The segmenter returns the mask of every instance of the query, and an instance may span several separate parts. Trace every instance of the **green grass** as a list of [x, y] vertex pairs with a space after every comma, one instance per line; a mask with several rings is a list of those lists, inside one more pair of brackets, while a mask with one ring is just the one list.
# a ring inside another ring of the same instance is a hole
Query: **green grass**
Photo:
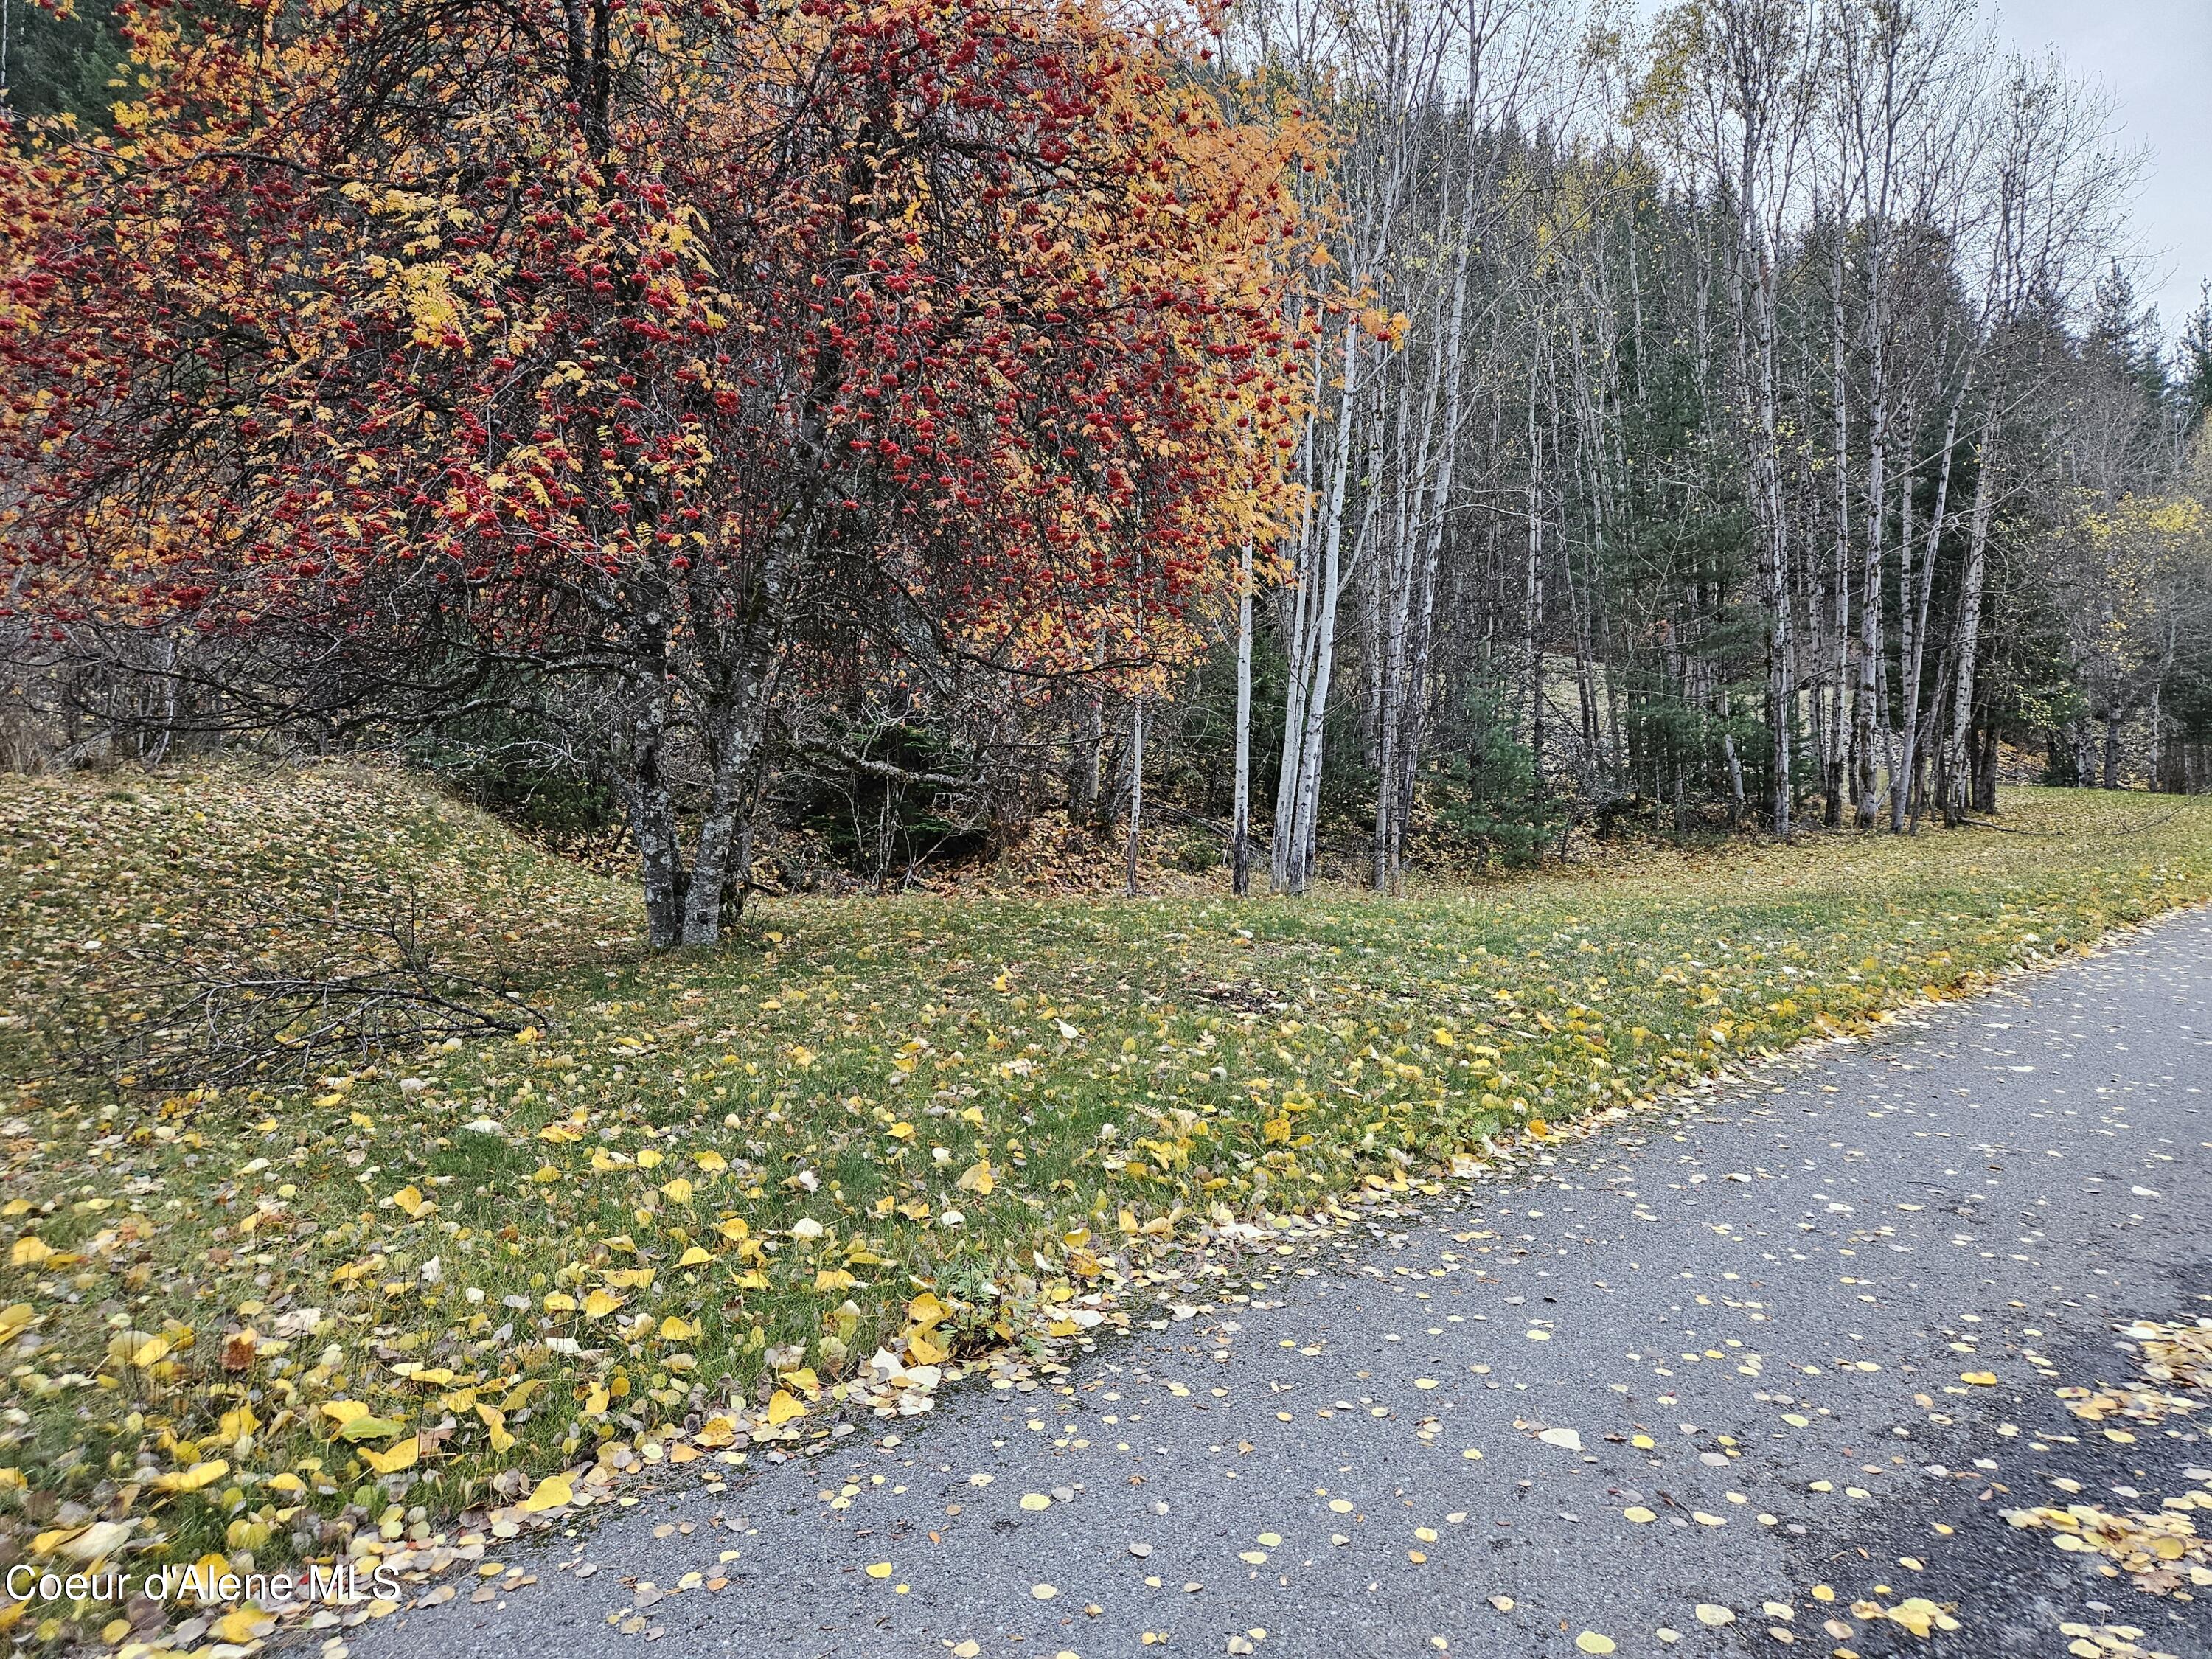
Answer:
[[[1231, 1218], [1309, 1209], [1358, 1188], [1432, 1182], [1462, 1158], [1935, 994], [2212, 892], [2212, 800], [2027, 791], [2006, 797], [2005, 829], [1664, 853], [1401, 901], [1333, 890], [1297, 900], [928, 897], [765, 902], [721, 949], [650, 959], [637, 950], [635, 897], [396, 777], [330, 768], [298, 775], [10, 781], [0, 786], [0, 1070], [17, 1092], [3, 1134], [8, 1380], [0, 1519], [25, 1531], [127, 1518], [155, 1561], [220, 1549], [265, 1567], [504, 1499], [561, 1468], [740, 1455], [726, 1442], [808, 1434], [835, 1408], [896, 1410], [899, 1387], [854, 1389], [880, 1344], [908, 1368], [1006, 1342], [1060, 1346], [1126, 1321], [1144, 1246]], [[315, 956], [332, 905], [349, 915], [400, 906], [455, 961], [503, 969], [549, 1017], [543, 1031], [298, 1075], [282, 1068], [210, 1095], [115, 1085], [69, 1067], [73, 1057], [145, 1026], [147, 963], [191, 951], [202, 967]], [[758, 1415], [772, 1389], [806, 1415], [770, 1427]]]

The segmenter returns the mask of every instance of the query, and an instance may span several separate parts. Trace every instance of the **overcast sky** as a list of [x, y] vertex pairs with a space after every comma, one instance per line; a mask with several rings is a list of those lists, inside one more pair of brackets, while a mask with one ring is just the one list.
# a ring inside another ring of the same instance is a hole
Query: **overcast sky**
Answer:
[[[2197, 302], [2201, 282], [2212, 276], [2212, 0], [1983, 0], [1985, 17], [1994, 12], [1999, 32], [2014, 47], [2034, 55], [2053, 47], [2073, 72], [2099, 84], [2112, 97], [2122, 144], [2147, 151], [2145, 170], [2133, 207], [2130, 228], [2141, 256], [2138, 287], [2145, 301], [2156, 302], [2169, 341]], [[1666, 0], [1634, 0], [1647, 18]]]
[[1999, 0], [1999, 26], [2021, 50], [2036, 52], [2052, 46], [2074, 70], [2102, 84], [2114, 99], [2124, 141], [2150, 152], [2133, 215], [2132, 231], [2147, 259], [2139, 286], [2145, 298], [2157, 301], [2169, 339], [2197, 301], [2199, 283], [2212, 274], [2212, 0]]
[[2000, 0], [1999, 27], [2024, 52], [2057, 46], [2064, 61], [2111, 93], [2124, 142], [2151, 150], [2135, 205], [2135, 238], [2146, 256], [2142, 295], [2157, 301], [2168, 339], [2197, 302], [2197, 285], [2212, 274], [2212, 0]]

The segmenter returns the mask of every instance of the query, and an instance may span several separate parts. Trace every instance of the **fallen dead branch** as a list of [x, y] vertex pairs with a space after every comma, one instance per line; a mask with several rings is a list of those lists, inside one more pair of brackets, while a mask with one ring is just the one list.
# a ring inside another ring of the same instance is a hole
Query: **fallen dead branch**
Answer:
[[281, 917], [267, 931], [308, 945], [304, 960], [264, 959], [249, 964], [186, 957], [147, 959], [133, 1002], [143, 1012], [120, 1033], [76, 1050], [74, 1069], [131, 1085], [164, 1090], [230, 1085], [251, 1080], [298, 1081], [335, 1060], [416, 1051], [446, 1040], [510, 1036], [550, 1018], [526, 999], [504, 963], [467, 967], [446, 959], [425, 944], [412, 902], [402, 902], [374, 918]]

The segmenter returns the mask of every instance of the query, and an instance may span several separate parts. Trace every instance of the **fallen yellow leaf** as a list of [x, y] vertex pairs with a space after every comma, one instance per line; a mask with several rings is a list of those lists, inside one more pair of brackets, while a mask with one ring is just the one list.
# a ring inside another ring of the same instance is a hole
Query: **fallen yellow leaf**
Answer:
[[788, 1391], [778, 1389], [772, 1395], [767, 1407], [765, 1419], [771, 1428], [805, 1415], [805, 1408]]
[[527, 1511], [538, 1512], [570, 1504], [574, 1498], [573, 1489], [566, 1475], [555, 1474], [544, 1477], [521, 1506]]
[[411, 1435], [381, 1453], [363, 1449], [358, 1453], [364, 1464], [380, 1474], [393, 1474], [411, 1467], [417, 1462], [418, 1444], [416, 1437]]

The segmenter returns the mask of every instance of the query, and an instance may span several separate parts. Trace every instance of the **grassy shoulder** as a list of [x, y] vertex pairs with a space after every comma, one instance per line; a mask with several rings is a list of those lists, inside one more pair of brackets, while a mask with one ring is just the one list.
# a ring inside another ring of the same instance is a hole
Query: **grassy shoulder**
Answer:
[[[0, 786], [0, 1072], [10, 1087], [0, 1202], [7, 1411], [0, 1435], [0, 1521], [52, 1554], [138, 1551], [146, 1567], [221, 1552], [234, 1567], [404, 1547], [461, 1510], [560, 1512], [592, 1495], [586, 1472], [751, 1455], [842, 1411], [912, 1415], [959, 1357], [1010, 1342], [1050, 1351], [1127, 1322], [1152, 1252], [1208, 1225], [1319, 1206], [1355, 1188], [1427, 1183], [1577, 1118], [2084, 942], [2117, 925], [2212, 895], [2212, 801], [2029, 791], [2007, 796], [2005, 828], [1668, 854], [1399, 901], [1332, 891], [1298, 901], [925, 898], [763, 902], [720, 950], [650, 959], [637, 950], [635, 897], [398, 779], [337, 769], [287, 776], [10, 781]], [[131, 959], [191, 951], [204, 967], [264, 959], [326, 915], [401, 904], [422, 938], [465, 960], [500, 960], [549, 1018], [514, 1036], [171, 1095], [101, 1083], [64, 1064], [88, 1035], [125, 1033], [146, 1012]]]

